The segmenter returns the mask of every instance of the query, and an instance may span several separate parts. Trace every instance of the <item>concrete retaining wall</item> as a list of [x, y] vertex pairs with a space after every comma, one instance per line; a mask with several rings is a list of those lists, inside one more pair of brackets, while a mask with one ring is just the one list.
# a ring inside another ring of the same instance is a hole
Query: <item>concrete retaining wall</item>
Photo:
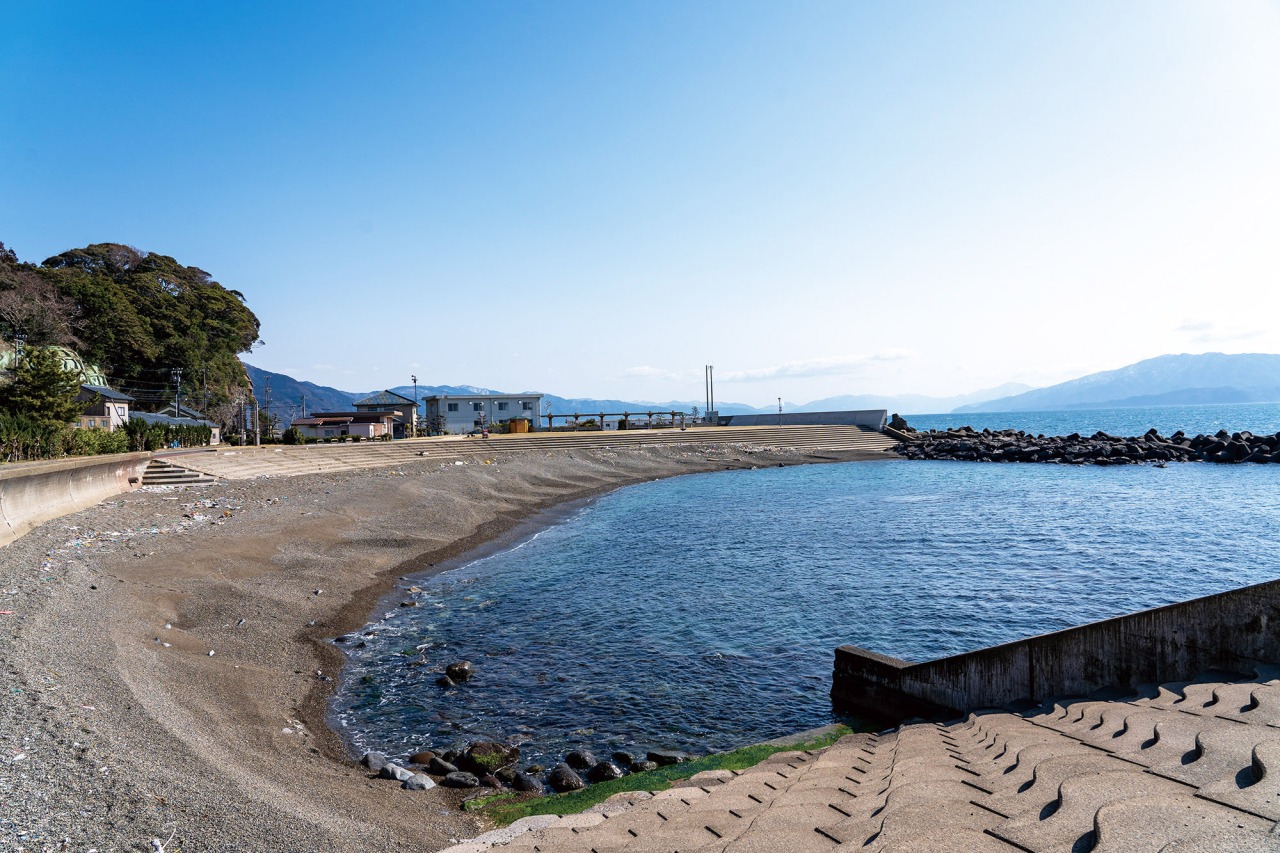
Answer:
[[1211, 668], [1251, 674], [1260, 666], [1280, 663], [1280, 580], [1105, 620], [1078, 627], [917, 665], [848, 645], [836, 649], [832, 691], [833, 706], [842, 711], [894, 721], [914, 716], [948, 717], [977, 708], [1001, 706], [1026, 700], [1038, 702], [1057, 696], [1083, 696], [1104, 687], [1132, 687], [1146, 683], [1189, 680]]
[[0, 466], [0, 546], [6, 545], [41, 523], [91, 506], [105, 499], [136, 487], [152, 454], [141, 452]]
[[758, 426], [827, 425], [862, 426], [879, 431], [883, 429], [888, 415], [887, 410], [855, 410], [855, 411], [787, 413], [720, 416], [718, 422], [719, 426]]

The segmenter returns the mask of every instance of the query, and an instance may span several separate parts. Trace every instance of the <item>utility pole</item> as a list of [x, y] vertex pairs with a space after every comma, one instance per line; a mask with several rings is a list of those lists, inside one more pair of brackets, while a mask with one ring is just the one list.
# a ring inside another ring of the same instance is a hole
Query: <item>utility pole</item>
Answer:
[[703, 364], [703, 387], [704, 401], [707, 402], [707, 411], [709, 415], [712, 408], [712, 367], [708, 364]]
[[265, 382], [265, 404], [267, 412], [268, 434], [268, 439], [272, 438], [271, 419], [270, 388], [270, 382], [268, 377]]
[[176, 367], [172, 369], [172, 377], [176, 384], [175, 413], [175, 417], [182, 417], [181, 412], [181, 385], [182, 367]]
[[301, 413], [303, 418], [306, 418], [305, 393], [301, 393]]
[[415, 373], [411, 377], [414, 387], [414, 411], [412, 429], [411, 431], [412, 437], [417, 437], [418, 411], [419, 402], [418, 395], [417, 377]]
[[782, 424], [782, 400], [779, 396], [778, 401], [778, 424], [781, 428]]
[[255, 442], [255, 446], [261, 446], [261, 409], [255, 394], [253, 400], [254, 420]]
[[710, 411], [716, 411], [714, 393], [714, 365], [708, 365], [709, 377], [709, 387], [710, 407]]

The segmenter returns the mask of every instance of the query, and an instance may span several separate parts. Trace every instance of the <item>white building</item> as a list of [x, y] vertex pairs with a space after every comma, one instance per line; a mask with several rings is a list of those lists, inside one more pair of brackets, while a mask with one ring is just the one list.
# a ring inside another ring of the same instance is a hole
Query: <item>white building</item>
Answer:
[[487, 395], [432, 395], [424, 398], [426, 421], [429, 429], [436, 434], [442, 431], [454, 434], [464, 434], [480, 428], [483, 422], [491, 427], [519, 418], [529, 420], [530, 429], [537, 429], [541, 412], [542, 394], [530, 393], [526, 394]]

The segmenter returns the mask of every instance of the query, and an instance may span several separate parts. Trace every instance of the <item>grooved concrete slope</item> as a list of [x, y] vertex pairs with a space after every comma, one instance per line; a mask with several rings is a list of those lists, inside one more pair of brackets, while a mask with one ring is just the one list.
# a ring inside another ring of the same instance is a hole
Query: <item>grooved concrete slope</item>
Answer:
[[386, 467], [428, 459], [479, 457], [494, 458], [513, 452], [624, 448], [640, 446], [737, 445], [790, 448], [817, 453], [824, 451], [854, 451], [887, 452], [897, 441], [874, 431], [856, 426], [785, 426], [781, 427], [741, 427], [593, 432], [536, 433], [492, 436], [488, 438], [449, 437], [402, 440], [390, 443], [376, 442], [232, 448], [165, 456], [168, 463], [223, 479], [243, 479]]
[[1206, 681], [1163, 685], [1126, 700], [1059, 702], [1031, 712], [984, 711], [952, 724], [916, 723], [881, 733], [849, 735], [823, 751], [781, 753], [744, 772], [716, 771], [699, 774], [683, 786], [657, 793], [623, 793], [587, 812], [562, 818], [536, 817], [446, 849], [446, 853], [497, 851], [627, 851], [631, 853], [758, 853], [850, 850], [925, 853], [1028, 851], [1035, 853], [1156, 853], [1224, 853], [1280, 850], [1280, 680]]

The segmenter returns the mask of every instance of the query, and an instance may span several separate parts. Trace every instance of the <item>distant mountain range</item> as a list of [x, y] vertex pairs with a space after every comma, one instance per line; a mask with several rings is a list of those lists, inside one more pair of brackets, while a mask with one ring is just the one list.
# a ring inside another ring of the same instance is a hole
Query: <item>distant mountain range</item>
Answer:
[[1280, 402], [1280, 355], [1203, 353], [1158, 356], [1115, 370], [1092, 374], [1056, 385], [958, 407], [956, 413], [1063, 410], [1068, 409], [1134, 407], [1220, 403]]
[[[1196, 355], [1166, 355], [1040, 389], [1015, 382], [955, 398], [918, 395], [842, 395], [799, 404], [783, 403], [786, 412], [808, 412], [874, 409], [910, 414], [1028, 411], [1215, 403], [1280, 402], [1280, 355], [1207, 353]], [[272, 412], [286, 419], [305, 412], [349, 410], [353, 402], [379, 390], [350, 392], [295, 379], [289, 376], [244, 364], [260, 404], [264, 405], [269, 382]], [[565, 398], [543, 392], [544, 400], [555, 414], [612, 412], [685, 411], [705, 407], [703, 401], [629, 401], [613, 399]], [[435, 394], [495, 394], [507, 392], [467, 385], [418, 385], [419, 398]], [[776, 407], [756, 407], [735, 403], [718, 403], [720, 414], [760, 414], [776, 412]], [[412, 398], [415, 387], [403, 384], [387, 390]]]

